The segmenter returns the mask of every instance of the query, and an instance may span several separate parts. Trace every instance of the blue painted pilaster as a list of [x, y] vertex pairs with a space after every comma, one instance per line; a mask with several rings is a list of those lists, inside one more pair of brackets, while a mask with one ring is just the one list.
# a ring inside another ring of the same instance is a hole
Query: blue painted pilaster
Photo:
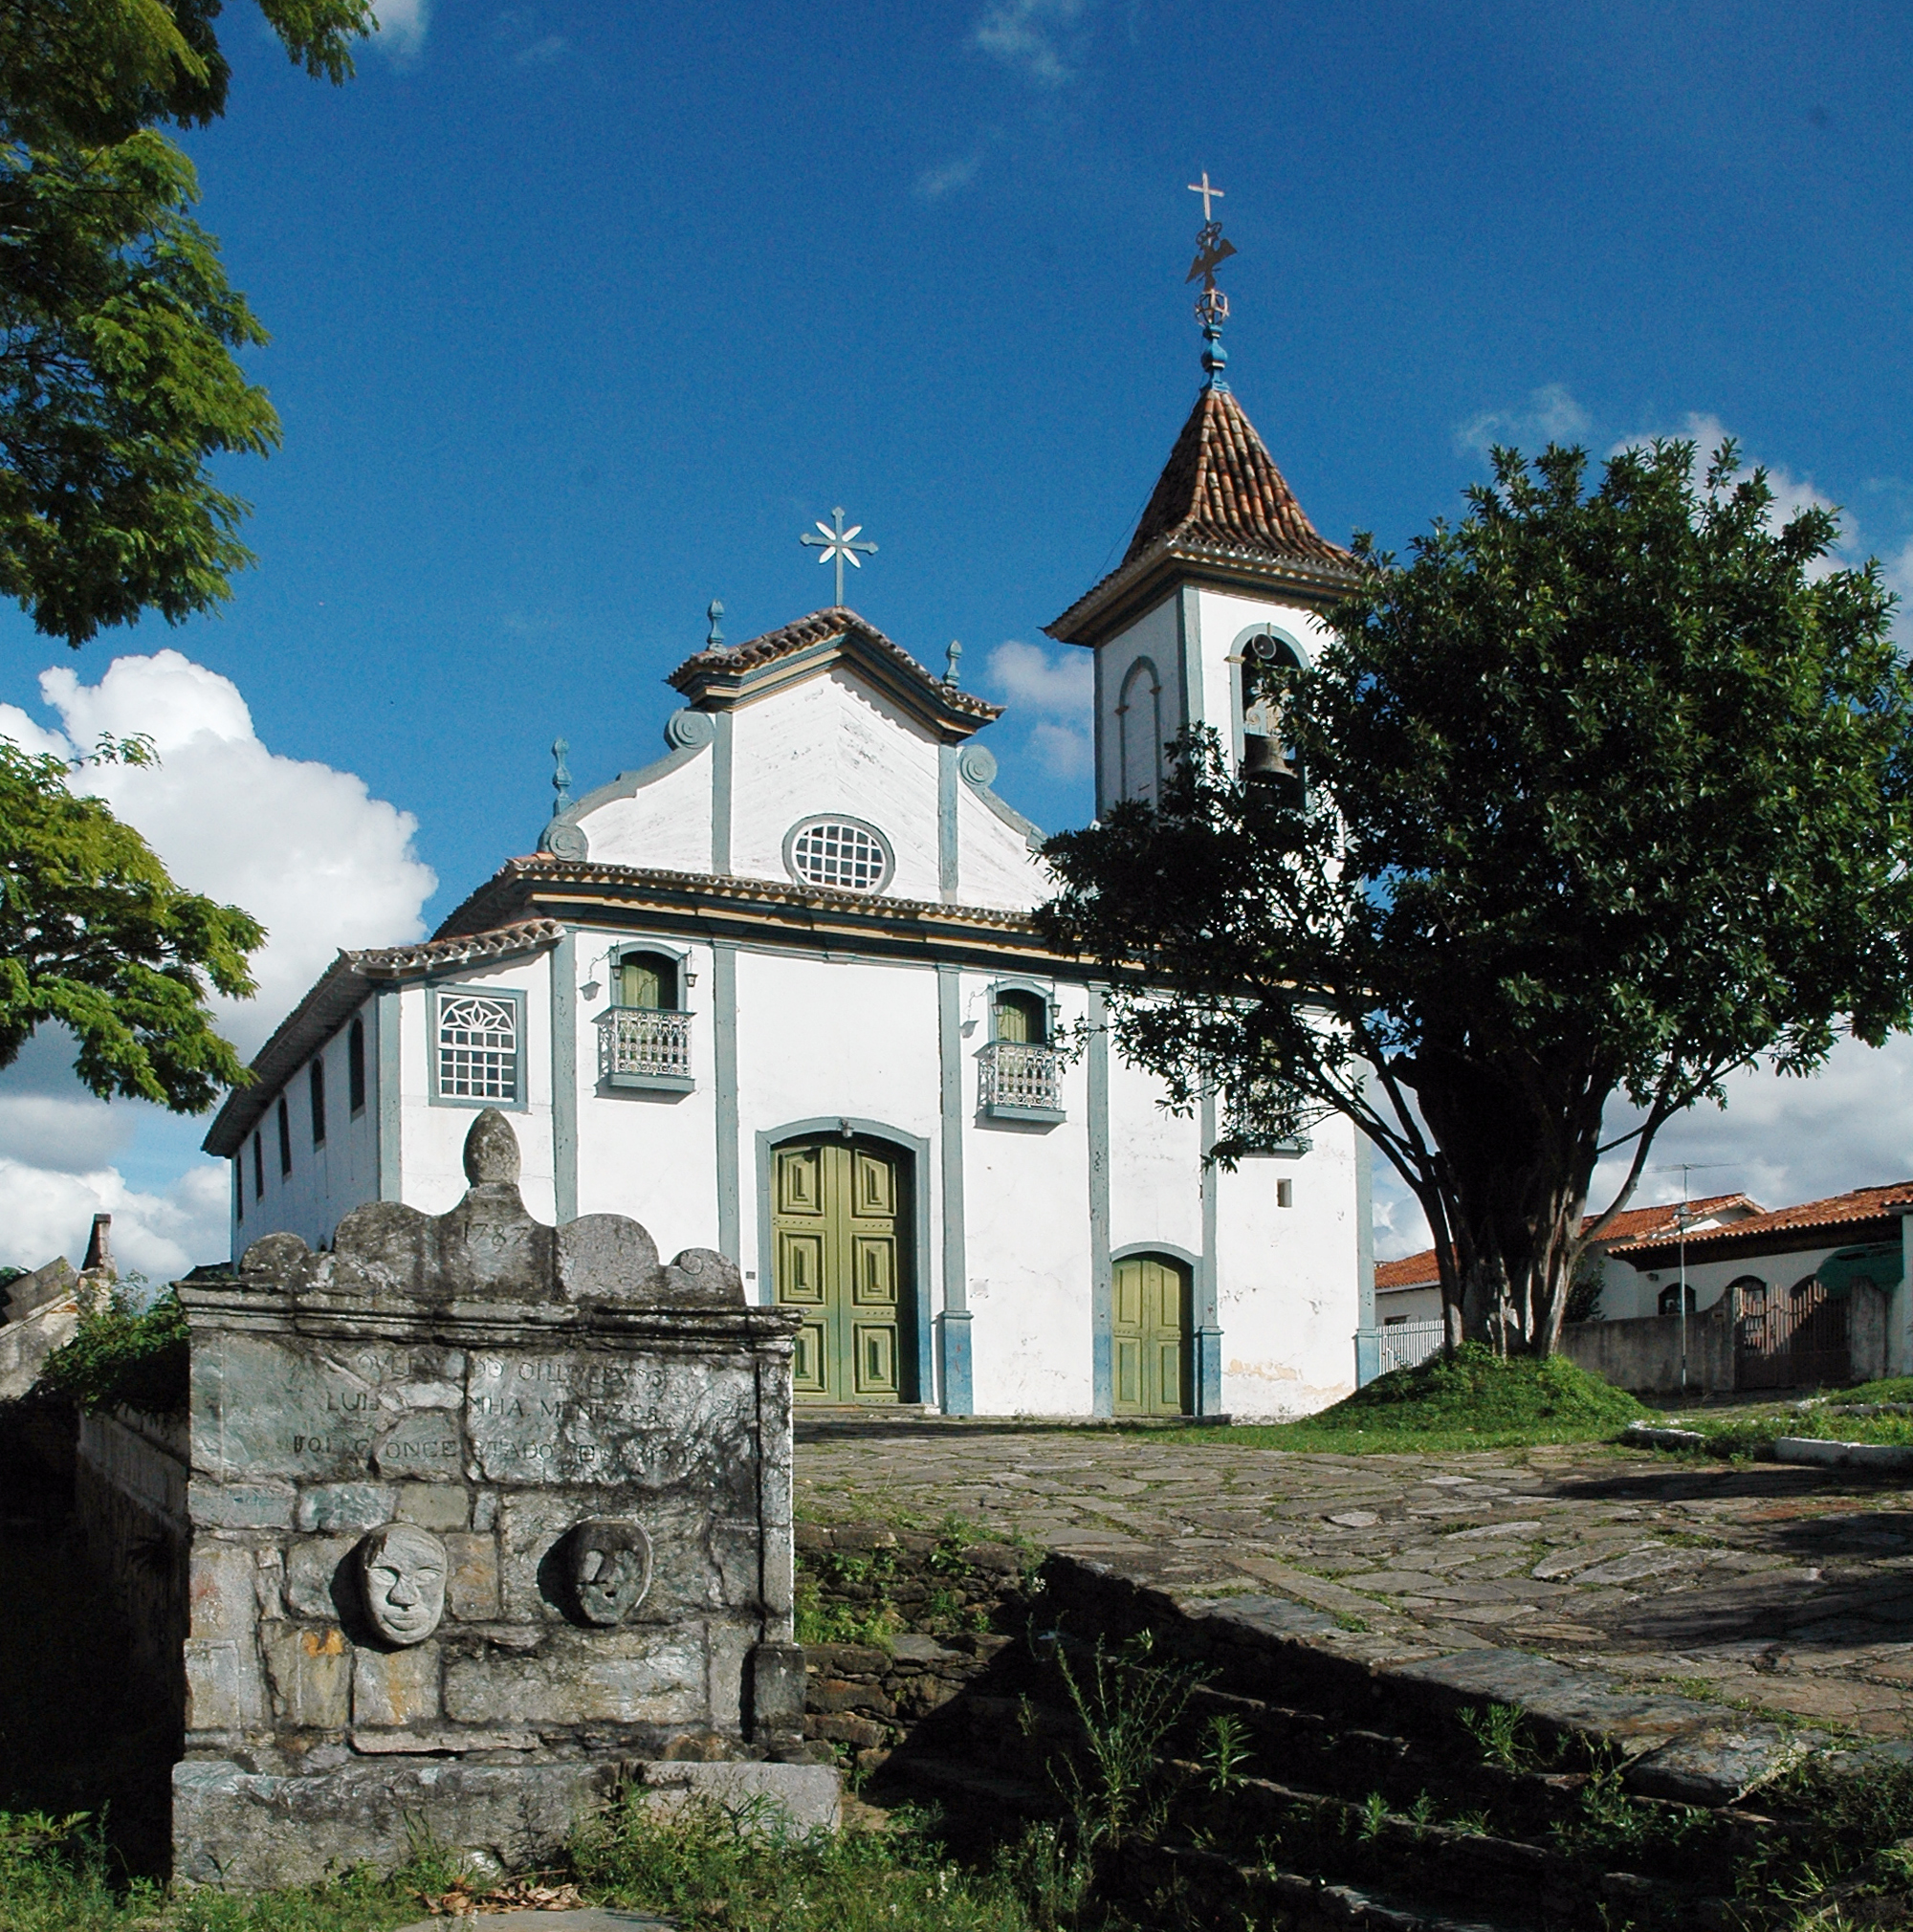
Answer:
[[958, 760], [962, 748], [956, 744], [943, 743], [938, 746], [938, 861], [940, 895], [945, 902], [956, 899], [959, 884], [958, 789]]
[[712, 779], [712, 872], [729, 876], [732, 867], [733, 732], [734, 717], [730, 711], [713, 713], [714, 727]]
[[377, 1147], [378, 1198], [385, 1202], [402, 1200], [401, 1119], [403, 1060], [401, 1029], [401, 991], [396, 987], [384, 987], [375, 996], [375, 1043], [377, 1080]]
[[[713, 1029], [715, 1094], [715, 1166], [719, 1250], [741, 1265], [741, 1231], [737, 1046], [737, 943], [717, 940], [713, 945]], [[759, 1283], [759, 1299], [768, 1301], [775, 1290], [767, 1276]], [[728, 727], [729, 716], [719, 714], [721, 726]], [[728, 746], [728, 736], [720, 735], [719, 744]]]
[[942, 1410], [945, 1415], [968, 1416], [974, 1413], [970, 1313], [967, 1299], [962, 1129], [963, 1075], [959, 969], [952, 964], [937, 966], [940, 1103], [939, 1166], [942, 1230], [942, 1308], [938, 1325], [941, 1363]]
[[553, 1169], [556, 1222], [561, 1225], [578, 1218], [579, 1119], [576, 955], [575, 933], [568, 928], [549, 957], [550, 993]]
[[1112, 1271], [1110, 1231], [1109, 1051], [1105, 989], [1093, 983], [1088, 990], [1087, 1053], [1092, 1395], [1092, 1413], [1099, 1416], [1112, 1416]]
[[1204, 1161], [1200, 1176], [1202, 1249], [1196, 1285], [1194, 1391], [1196, 1414], [1206, 1416], [1221, 1413], [1221, 1333], [1219, 1321], [1219, 1187], [1221, 1172], [1205, 1159], [1217, 1137], [1217, 1110], [1214, 1090], [1204, 1091], [1199, 1102], [1199, 1133]]

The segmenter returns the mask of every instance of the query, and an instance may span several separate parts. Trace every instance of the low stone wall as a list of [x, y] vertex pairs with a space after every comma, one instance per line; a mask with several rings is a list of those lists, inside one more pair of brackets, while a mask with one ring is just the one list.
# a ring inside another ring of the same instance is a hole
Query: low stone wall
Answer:
[[795, 1530], [807, 1677], [805, 1735], [866, 1773], [879, 1767], [906, 1738], [918, 1739], [926, 1723], [976, 1682], [1013, 1643], [1032, 1614], [1037, 1554], [992, 1542], [973, 1542], [869, 1524], [827, 1526], [799, 1524]]
[[74, 1527], [90, 1566], [107, 1580], [114, 1605], [130, 1633], [137, 1660], [165, 1716], [178, 1730], [184, 1723], [184, 1680], [180, 1666], [188, 1622], [187, 1570], [188, 1544], [187, 1435], [186, 1419], [156, 1417], [122, 1410], [79, 1417], [74, 1482]]
[[[1678, 1314], [1616, 1320], [1598, 1320], [1567, 1325], [1562, 1331], [1562, 1350], [1578, 1366], [1626, 1390], [1644, 1394], [1677, 1394], [1682, 1389], [1682, 1322]], [[1687, 1391], [1694, 1393], [1730, 1393], [1735, 1387], [1734, 1326], [1723, 1307], [1717, 1306], [1686, 1317]]]

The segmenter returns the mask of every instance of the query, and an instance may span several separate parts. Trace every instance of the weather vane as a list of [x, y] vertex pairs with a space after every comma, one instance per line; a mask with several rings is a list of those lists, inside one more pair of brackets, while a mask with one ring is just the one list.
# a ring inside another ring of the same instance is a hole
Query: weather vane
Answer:
[[878, 547], [873, 541], [856, 542], [862, 524], [844, 527], [844, 510], [840, 506], [833, 509], [833, 526], [818, 520], [815, 525], [816, 534], [804, 533], [799, 538], [802, 544], [820, 549], [819, 563], [835, 562], [835, 605], [844, 606], [844, 568], [847, 560], [854, 567], [862, 569], [861, 555], [874, 555]]
[[1202, 327], [1205, 343], [1202, 361], [1211, 387], [1226, 388], [1221, 373], [1228, 360], [1220, 340], [1221, 329], [1229, 315], [1228, 297], [1216, 284], [1215, 272], [1224, 260], [1238, 252], [1233, 244], [1223, 237], [1220, 221], [1214, 214], [1212, 201], [1224, 198], [1224, 191], [1212, 186], [1205, 169], [1198, 184], [1188, 184], [1189, 190], [1201, 196], [1205, 222], [1198, 232], [1196, 257], [1184, 282], [1200, 278], [1202, 285], [1195, 305], [1195, 313]]

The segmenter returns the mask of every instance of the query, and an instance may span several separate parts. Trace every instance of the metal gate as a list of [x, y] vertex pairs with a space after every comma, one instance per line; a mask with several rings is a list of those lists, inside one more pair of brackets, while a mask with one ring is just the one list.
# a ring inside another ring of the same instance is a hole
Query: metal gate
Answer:
[[1736, 1336], [1736, 1386], [1741, 1389], [1779, 1389], [1839, 1385], [1850, 1381], [1850, 1297], [1831, 1298], [1818, 1278], [1810, 1277], [1789, 1287], [1741, 1288]]

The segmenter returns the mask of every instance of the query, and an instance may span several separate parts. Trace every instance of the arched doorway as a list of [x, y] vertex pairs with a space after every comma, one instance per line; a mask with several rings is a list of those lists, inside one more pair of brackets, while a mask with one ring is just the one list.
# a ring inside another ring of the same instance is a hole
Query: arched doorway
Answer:
[[1193, 1272], [1185, 1263], [1162, 1254], [1143, 1253], [1120, 1258], [1114, 1264], [1111, 1332], [1112, 1407], [1117, 1416], [1175, 1416], [1194, 1413]]
[[775, 1300], [804, 1312], [795, 1342], [793, 1387], [798, 1402], [833, 1404], [893, 1404], [914, 1398], [912, 1159], [894, 1145], [861, 1137], [819, 1136], [779, 1145], [770, 1157]]

